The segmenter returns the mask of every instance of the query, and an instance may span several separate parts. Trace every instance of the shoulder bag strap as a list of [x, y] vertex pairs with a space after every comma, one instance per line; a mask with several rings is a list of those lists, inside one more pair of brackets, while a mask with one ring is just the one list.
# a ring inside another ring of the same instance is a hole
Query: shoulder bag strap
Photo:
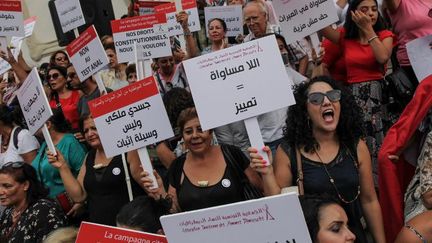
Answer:
[[304, 195], [303, 179], [303, 174], [301, 158], [301, 154], [299, 149], [297, 147], [296, 150], [296, 154], [297, 172], [297, 183], [298, 187], [299, 195]]

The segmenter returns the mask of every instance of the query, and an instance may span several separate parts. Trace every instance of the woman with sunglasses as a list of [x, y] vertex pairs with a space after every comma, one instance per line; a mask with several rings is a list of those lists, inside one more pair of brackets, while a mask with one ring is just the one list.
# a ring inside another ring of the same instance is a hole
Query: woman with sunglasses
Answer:
[[[350, 92], [346, 90], [329, 77], [320, 76], [313, 79], [309, 82], [298, 85], [294, 92], [295, 98], [297, 103], [289, 108], [284, 139], [277, 151], [273, 163], [268, 163], [262, 159], [255, 148], [250, 148], [251, 164], [250, 166], [262, 175], [265, 195], [275, 195], [281, 193], [281, 189], [295, 184], [299, 176], [303, 175], [304, 194], [317, 194], [326, 192], [339, 199], [348, 216], [349, 225], [357, 238], [357, 242], [366, 242], [364, 231], [360, 220], [364, 214], [367, 224], [376, 242], [381, 243], [385, 242], [381, 211], [374, 187], [372, 176], [370, 155], [363, 137], [362, 117], [360, 110]], [[269, 148], [265, 147], [264, 149], [272, 160]], [[298, 156], [300, 160], [298, 164], [297, 160]], [[303, 173], [300, 175], [298, 169]]]
[[79, 116], [78, 109], [78, 105], [79, 99], [81, 95], [78, 90], [71, 90], [67, 88], [67, 71], [65, 67], [59, 66], [51, 66], [48, 70], [46, 78], [52, 91], [51, 97], [49, 101], [51, 108], [61, 108], [66, 118], [71, 124], [73, 130], [78, 130]]
[[65, 68], [70, 64], [69, 58], [68, 57], [65, 51], [60, 50], [53, 53], [50, 58], [50, 66], [61, 66]]
[[53, 230], [67, 225], [64, 215], [54, 202], [47, 199], [48, 191], [38, 179], [34, 168], [24, 162], [11, 162], [0, 167], [0, 204], [6, 208], [0, 218], [0, 242], [18, 243], [27, 242], [34, 242], [39, 243]]

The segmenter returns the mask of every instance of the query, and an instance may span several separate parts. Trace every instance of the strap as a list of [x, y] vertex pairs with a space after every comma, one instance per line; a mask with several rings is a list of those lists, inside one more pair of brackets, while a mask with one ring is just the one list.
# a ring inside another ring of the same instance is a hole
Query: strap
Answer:
[[297, 172], [297, 183], [298, 187], [299, 195], [304, 195], [304, 191], [303, 180], [304, 179], [303, 174], [301, 158], [301, 154], [299, 149], [297, 147], [296, 150], [296, 154]]
[[130, 177], [128, 169], [128, 167], [125, 154], [124, 152], [122, 155], [122, 161], [125, 173], [125, 178], [127, 186], [129, 198], [130, 201], [134, 200], [133, 199], [132, 187], [131, 186]]
[[18, 127], [15, 128], [13, 136], [13, 142], [15, 149], [18, 149], [18, 136], [22, 129], [22, 128], [18, 126]]
[[164, 95], [166, 93], [166, 89], [165, 89], [164, 85], [161, 80], [158, 72], [155, 72], [155, 74], [157, 81], [158, 82], [161, 89], [161, 91]]

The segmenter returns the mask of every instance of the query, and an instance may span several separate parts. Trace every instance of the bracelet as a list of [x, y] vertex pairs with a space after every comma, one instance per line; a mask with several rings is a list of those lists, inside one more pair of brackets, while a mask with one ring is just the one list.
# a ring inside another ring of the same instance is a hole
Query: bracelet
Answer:
[[368, 40], [369, 45], [374, 39], [378, 38], [378, 36], [376, 35], [374, 36], [369, 39]]
[[184, 36], [192, 36], [192, 34], [190, 30], [185, 31], [183, 32]]

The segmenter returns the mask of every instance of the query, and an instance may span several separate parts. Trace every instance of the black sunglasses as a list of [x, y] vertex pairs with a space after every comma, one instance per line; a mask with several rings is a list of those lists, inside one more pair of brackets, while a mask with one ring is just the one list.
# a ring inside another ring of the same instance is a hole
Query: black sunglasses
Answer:
[[49, 73], [46, 77], [47, 80], [51, 80], [51, 77], [54, 81], [55, 80], [61, 75], [59, 73], [55, 73], [51, 75]]
[[69, 79], [73, 79], [77, 76], [76, 72], [71, 72], [67, 74], [67, 76]]
[[310, 93], [308, 96], [308, 101], [312, 104], [316, 105], [320, 105], [323, 103], [324, 99], [324, 97], [327, 97], [331, 102], [335, 102], [340, 101], [341, 97], [341, 91], [339, 90], [331, 90], [324, 93], [318, 92]]
[[21, 162], [22, 161], [18, 162], [11, 162], [5, 163], [2, 167], [1, 165], [0, 169], [4, 169], [8, 167], [11, 167], [15, 169], [22, 168], [24, 166], [25, 162]]

